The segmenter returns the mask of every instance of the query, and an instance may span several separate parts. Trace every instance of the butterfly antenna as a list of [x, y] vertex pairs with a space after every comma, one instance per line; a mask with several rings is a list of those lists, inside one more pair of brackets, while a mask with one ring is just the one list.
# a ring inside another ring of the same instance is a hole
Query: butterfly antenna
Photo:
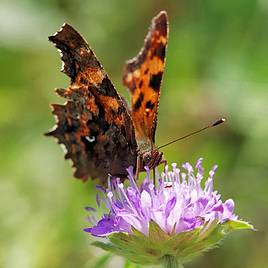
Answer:
[[157, 148], [158, 149], [160, 149], [176, 142], [184, 139], [194, 135], [203, 131], [207, 129], [212, 128], [221, 124], [225, 122], [227, 120], [224, 118], [222, 118], [218, 120], [212, 124], [211, 124], [196, 131], [190, 133], [186, 135], [174, 140], [167, 143]]

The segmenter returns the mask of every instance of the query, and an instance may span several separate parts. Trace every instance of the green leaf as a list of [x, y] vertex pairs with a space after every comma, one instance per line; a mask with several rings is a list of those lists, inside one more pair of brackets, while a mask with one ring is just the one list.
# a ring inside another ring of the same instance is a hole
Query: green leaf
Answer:
[[229, 232], [232, 231], [236, 230], [247, 229], [254, 230], [254, 226], [250, 224], [247, 222], [239, 220], [229, 220], [222, 224], [222, 226], [224, 226]]
[[158, 224], [151, 220], [149, 224], [149, 238], [152, 242], [157, 243], [163, 243], [161, 242], [165, 241], [170, 238], [170, 236], [162, 230]]
[[157, 256], [160, 254], [156, 247], [160, 245], [155, 243], [155, 244], [151, 243], [149, 239], [143, 234], [137, 231], [134, 231], [134, 234], [128, 234], [116, 233], [109, 235], [109, 239], [112, 244], [116, 245], [119, 255], [123, 256], [128, 259], [135, 263], [145, 264], [156, 263], [157, 261]]
[[183, 251], [183, 249], [189, 247], [189, 245], [195, 241], [198, 237], [200, 230], [201, 229], [195, 229], [195, 230], [184, 232], [175, 235], [171, 237], [170, 238], [170, 239], [163, 243], [163, 249], [165, 254], [163, 255], [174, 255], [178, 256], [179, 253]]
[[92, 244], [105, 250], [124, 257], [133, 263], [144, 264], [158, 264], [166, 256], [172, 256], [177, 259], [179, 263], [183, 263], [187, 262], [196, 256], [217, 246], [219, 243], [226, 235], [235, 230], [244, 229], [253, 229], [253, 226], [246, 222], [235, 220], [230, 220], [221, 224], [216, 221], [209, 224], [207, 223], [202, 227], [189, 231], [171, 235], [166, 234], [154, 221], [150, 221], [149, 232], [148, 236], [133, 228], [132, 230], [132, 234], [124, 233], [113, 233], [108, 238], [110, 242], [106, 243], [100, 242], [95, 242]]

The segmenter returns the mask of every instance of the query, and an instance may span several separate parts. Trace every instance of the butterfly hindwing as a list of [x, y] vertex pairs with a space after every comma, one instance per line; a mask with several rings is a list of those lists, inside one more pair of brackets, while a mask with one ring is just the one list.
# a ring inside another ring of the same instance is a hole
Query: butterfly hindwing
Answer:
[[166, 49], [168, 34], [168, 21], [166, 12], [162, 11], [153, 19], [147, 35], [144, 42], [144, 46], [136, 57], [127, 62], [123, 74], [123, 84], [128, 87], [131, 95], [131, 113], [134, 125], [137, 142], [141, 150], [147, 149], [154, 143], [156, 126], [157, 124], [157, 116], [161, 82], [164, 69]]
[[66, 103], [62, 105], [56, 104], [52, 105], [54, 114], [57, 122], [55, 128], [46, 135], [57, 137], [59, 143], [64, 145], [66, 149], [66, 153], [65, 158], [71, 159], [75, 168], [75, 177], [85, 180], [89, 177], [98, 178], [105, 184], [109, 174], [121, 177], [126, 177], [126, 168], [131, 165], [135, 167], [137, 155], [137, 147], [132, 120], [128, 111], [119, 95], [112, 84], [105, 71], [84, 39], [69, 24], [64, 24], [60, 30], [54, 35], [49, 37], [49, 40], [54, 43], [60, 52], [63, 63], [63, 67], [62, 71], [72, 79], [69, 88], [56, 90], [59, 95], [67, 99]]

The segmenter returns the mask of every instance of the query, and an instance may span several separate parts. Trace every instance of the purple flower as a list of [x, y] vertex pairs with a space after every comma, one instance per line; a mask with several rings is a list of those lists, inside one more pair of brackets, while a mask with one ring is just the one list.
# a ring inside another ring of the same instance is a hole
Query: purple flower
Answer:
[[221, 239], [233, 230], [244, 229], [253, 229], [253, 226], [243, 221], [238, 220], [234, 212], [234, 202], [231, 198], [223, 202], [219, 193], [213, 187], [213, 178], [217, 167], [215, 166], [210, 170], [206, 179], [204, 177], [204, 169], [202, 165], [202, 159], [199, 159], [194, 168], [188, 163], [182, 164], [182, 171], [173, 164], [170, 172], [167, 167], [161, 176], [157, 175], [157, 185], [153, 183], [149, 169], [140, 187], [135, 182], [132, 167], [128, 168], [129, 186], [125, 186], [117, 179], [109, 180], [108, 189], [99, 188], [102, 195], [98, 195], [96, 200], [99, 207], [103, 202], [109, 211], [97, 222], [94, 208], [86, 207], [90, 214], [89, 220], [92, 226], [84, 230], [94, 236], [107, 238], [105, 242], [95, 241], [94, 245], [105, 250], [124, 257], [133, 262], [140, 264], [157, 264], [162, 263], [166, 267], [177, 267], [176, 263], [182, 264], [188, 261], [193, 257], [216, 246]]
[[132, 167], [128, 169], [130, 186], [126, 188], [117, 180], [113, 181], [109, 186], [103, 200], [109, 210], [109, 214], [103, 216], [101, 220], [93, 227], [85, 230], [95, 236], [107, 236], [114, 232], [122, 232], [131, 233], [133, 227], [144, 234], [148, 235], [150, 222], [154, 221], [163, 231], [169, 235], [182, 232], [189, 231], [204, 225], [208, 225], [213, 222], [222, 223], [228, 220], [234, 220], [238, 218], [234, 213], [234, 202], [231, 198], [223, 202], [219, 193], [213, 189], [213, 177], [217, 166], [213, 167], [205, 181], [204, 187], [200, 186], [204, 178], [204, 170], [202, 166], [202, 159], [198, 159], [194, 169], [188, 162], [182, 165], [183, 170], [178, 169], [174, 163], [172, 166], [172, 171], [169, 171], [167, 166], [156, 186], [152, 182], [149, 171], [147, 171], [147, 176], [139, 188], [134, 180]]

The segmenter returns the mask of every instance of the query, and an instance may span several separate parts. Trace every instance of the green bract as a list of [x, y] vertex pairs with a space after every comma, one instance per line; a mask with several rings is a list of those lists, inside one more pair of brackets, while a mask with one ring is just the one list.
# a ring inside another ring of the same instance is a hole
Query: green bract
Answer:
[[149, 235], [147, 236], [137, 230], [132, 229], [132, 234], [120, 232], [112, 234], [108, 236], [108, 243], [97, 241], [92, 244], [105, 250], [124, 257], [134, 263], [147, 265], [152, 264], [157, 264], [165, 262], [167, 257], [171, 257], [181, 264], [183, 264], [189, 261], [194, 257], [199, 255], [217, 246], [217, 245], [226, 235], [235, 230], [244, 229], [249, 229], [254, 230], [253, 226], [246, 222], [237, 220], [229, 220], [220, 224], [215, 221], [193, 230], [169, 235], [162, 230], [155, 222], [151, 221], [149, 227]]

